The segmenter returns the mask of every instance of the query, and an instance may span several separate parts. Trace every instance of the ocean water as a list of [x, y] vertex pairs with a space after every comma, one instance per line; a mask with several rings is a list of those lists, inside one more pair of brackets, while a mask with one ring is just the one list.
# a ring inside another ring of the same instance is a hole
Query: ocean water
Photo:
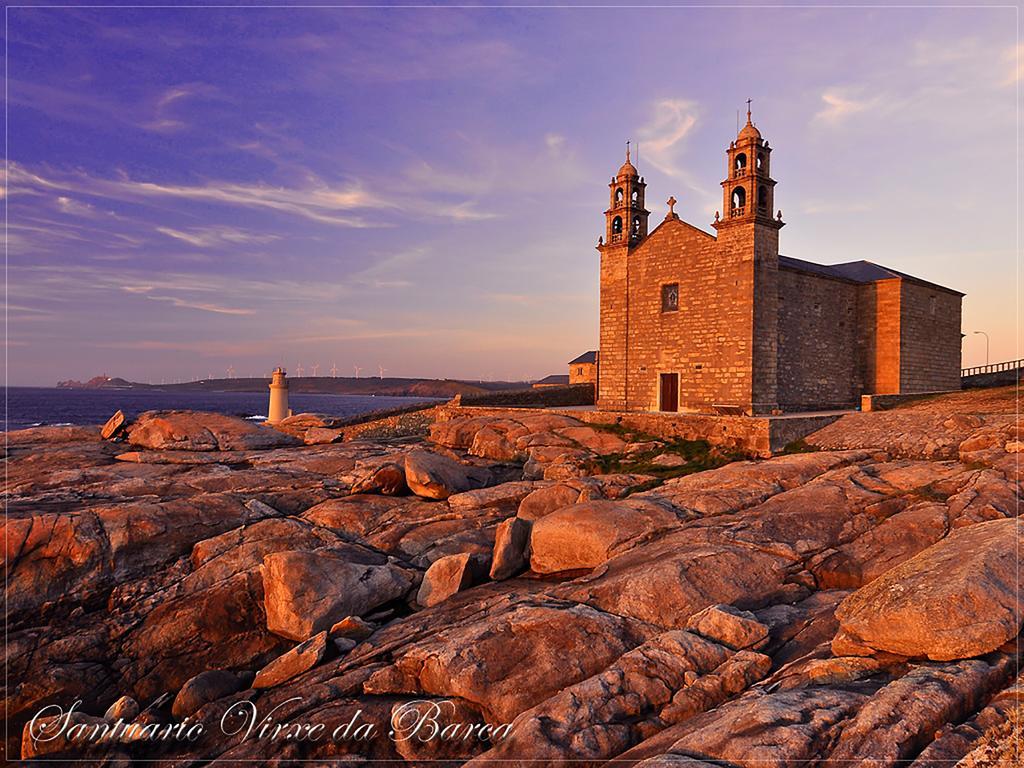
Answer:
[[[81, 425], [102, 424], [119, 408], [131, 419], [143, 411], [181, 409], [208, 411], [250, 418], [266, 417], [269, 393], [213, 392], [208, 393], [142, 390], [103, 390], [9, 387], [6, 393], [6, 429], [13, 430], [36, 426], [67, 424]], [[348, 395], [291, 394], [289, 404], [294, 413], [314, 412], [343, 417], [349, 417], [372, 411], [403, 407], [419, 402], [431, 402], [425, 398]]]

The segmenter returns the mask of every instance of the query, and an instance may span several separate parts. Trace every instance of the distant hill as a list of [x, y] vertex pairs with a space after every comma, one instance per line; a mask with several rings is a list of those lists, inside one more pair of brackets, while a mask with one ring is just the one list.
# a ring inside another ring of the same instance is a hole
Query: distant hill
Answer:
[[138, 385], [121, 378], [101, 375], [92, 378], [85, 383], [75, 380], [58, 381], [57, 388], [90, 389], [123, 389], [136, 387]]
[[[450, 398], [458, 394], [467, 396], [499, 391], [524, 389], [530, 386], [530, 382], [473, 382], [445, 379], [322, 377], [289, 377], [289, 388], [292, 393], [354, 395], [372, 395], [441, 398]], [[72, 380], [58, 382], [58, 388], [87, 389], [136, 389], [191, 392], [211, 391], [224, 392], [266, 392], [270, 378], [247, 378], [213, 379], [174, 384], [151, 385], [103, 375], [95, 377], [84, 383]]]

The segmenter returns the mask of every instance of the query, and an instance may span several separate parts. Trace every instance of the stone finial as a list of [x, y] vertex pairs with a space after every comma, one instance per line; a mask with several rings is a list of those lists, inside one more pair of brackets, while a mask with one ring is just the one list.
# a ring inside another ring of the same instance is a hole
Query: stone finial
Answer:
[[780, 208], [777, 213], [777, 219], [778, 221], [782, 221], [782, 213]]
[[669, 214], [674, 216], [675, 214], [674, 210], [674, 206], [677, 202], [674, 196], [670, 196], [670, 198], [666, 201], [669, 206]]
[[718, 222], [720, 218], [720, 212], [716, 210], [715, 215], [715, 222]]

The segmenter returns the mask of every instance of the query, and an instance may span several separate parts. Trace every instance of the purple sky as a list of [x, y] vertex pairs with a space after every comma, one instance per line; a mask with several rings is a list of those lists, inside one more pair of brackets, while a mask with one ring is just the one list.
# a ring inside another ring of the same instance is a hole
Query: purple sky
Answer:
[[1017, 103], [1021, 73], [1014, 9], [211, 9], [74, 9], [8, 8], [9, 382], [42, 385], [104, 373], [146, 381], [267, 373], [275, 364], [350, 375], [355, 364], [376, 375], [519, 379], [566, 372], [564, 362], [597, 345], [597, 236], [602, 233], [608, 179], [622, 161], [624, 140], [638, 140], [653, 221], [661, 220], [670, 194], [683, 218], [707, 230], [717, 208], [738, 106], [753, 97], [754, 118], [772, 147], [777, 206], [784, 212], [783, 254], [826, 263], [867, 258], [964, 291], [964, 364], [984, 363], [983, 330], [989, 332], [993, 362], [1019, 356], [1016, 349]]

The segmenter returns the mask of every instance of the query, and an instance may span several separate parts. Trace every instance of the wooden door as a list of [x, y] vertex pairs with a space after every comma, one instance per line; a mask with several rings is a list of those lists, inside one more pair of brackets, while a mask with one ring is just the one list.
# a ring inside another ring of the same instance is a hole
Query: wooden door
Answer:
[[672, 373], [664, 373], [660, 375], [660, 410], [666, 412], [678, 412], [678, 395], [679, 381], [678, 374]]

